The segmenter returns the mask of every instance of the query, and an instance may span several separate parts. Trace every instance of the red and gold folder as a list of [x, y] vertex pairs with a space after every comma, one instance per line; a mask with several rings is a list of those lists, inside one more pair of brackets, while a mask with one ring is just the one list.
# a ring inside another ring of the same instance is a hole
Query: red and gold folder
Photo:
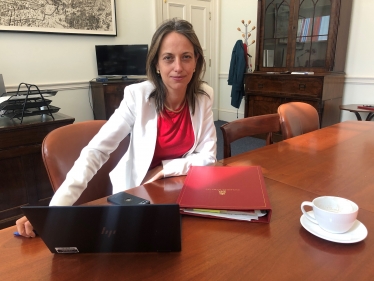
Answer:
[[[185, 180], [184, 185], [177, 200], [182, 214], [186, 214], [193, 215], [216, 218], [236, 220], [242, 220], [254, 222], [262, 222], [269, 223], [272, 211], [267, 192], [262, 172], [261, 167], [257, 166], [243, 166], [233, 167], [211, 166], [192, 166], [189, 171]], [[258, 219], [246, 219], [246, 213], [257, 213]]]

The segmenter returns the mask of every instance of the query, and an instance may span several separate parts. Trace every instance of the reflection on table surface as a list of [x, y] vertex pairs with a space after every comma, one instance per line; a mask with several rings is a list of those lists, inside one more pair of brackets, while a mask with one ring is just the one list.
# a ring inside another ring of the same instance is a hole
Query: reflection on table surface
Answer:
[[[182, 251], [178, 253], [134, 253], [55, 255], [50, 253], [40, 238], [30, 239], [12, 236], [15, 227], [0, 230], [0, 276], [5, 280], [33, 279], [38, 280], [61, 280], [104, 279], [125, 278], [131, 280], [151, 279], [156, 280], [270, 280], [369, 280], [374, 273], [374, 219], [373, 208], [374, 173], [372, 165], [368, 165], [373, 160], [374, 146], [372, 139], [374, 132], [374, 123], [354, 121], [342, 123], [237, 156], [220, 161], [219, 165], [262, 165], [265, 177], [265, 181], [273, 211], [270, 224], [233, 221], [187, 216], [182, 217]], [[300, 205], [302, 201], [310, 201], [321, 195], [335, 195], [349, 198], [357, 203], [360, 208], [358, 218], [366, 227], [369, 233], [366, 239], [358, 243], [342, 244], [327, 241], [317, 237], [305, 230], [300, 223], [301, 212]], [[168, 178], [134, 188], [127, 192], [150, 200], [154, 203], [171, 203], [175, 201], [183, 184], [185, 176]], [[90, 204], [107, 204], [105, 197]]]

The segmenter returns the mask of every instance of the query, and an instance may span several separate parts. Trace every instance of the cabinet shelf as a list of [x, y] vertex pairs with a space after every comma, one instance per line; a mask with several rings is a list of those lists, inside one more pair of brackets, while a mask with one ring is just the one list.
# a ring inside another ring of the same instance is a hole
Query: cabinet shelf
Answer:
[[[340, 113], [339, 106], [342, 102], [345, 78], [344, 72], [352, 4], [353, 0], [331, 0], [327, 1], [295, 0], [290, 1], [278, 0], [259, 0], [257, 20], [256, 60], [254, 72], [245, 74], [245, 108], [244, 117], [274, 113], [281, 104], [294, 101], [309, 103], [317, 109], [322, 127], [331, 125], [340, 122]], [[289, 72], [314, 72], [310, 75], [282, 74]]]

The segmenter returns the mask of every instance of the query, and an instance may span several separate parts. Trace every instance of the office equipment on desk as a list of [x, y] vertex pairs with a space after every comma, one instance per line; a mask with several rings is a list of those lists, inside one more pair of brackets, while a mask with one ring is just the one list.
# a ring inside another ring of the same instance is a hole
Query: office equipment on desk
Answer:
[[177, 201], [183, 214], [193, 215], [206, 217], [257, 222], [262, 222], [269, 223], [272, 211], [261, 169], [259, 166], [234, 167], [198, 166], [192, 166], [189, 171]]
[[172, 252], [181, 251], [181, 226], [179, 208], [178, 204], [160, 204], [155, 205], [111, 206], [69, 206], [57, 207], [25, 206], [21, 208], [39, 235], [52, 253], [72, 253], [107, 252]]
[[[46, 114], [51, 116], [54, 121], [53, 113], [58, 112], [60, 108], [50, 105], [51, 101], [43, 97], [48, 96], [52, 96], [56, 95], [57, 91], [53, 90], [40, 90], [38, 86], [31, 84], [24, 83], [20, 83], [17, 91], [13, 92], [8, 92], [4, 94], [0, 99], [0, 107], [1, 115], [12, 119], [16, 118], [19, 119], [21, 124], [23, 123], [23, 118], [27, 116], [42, 115]], [[26, 90], [21, 90], [22, 86], [26, 86]]]
[[107, 201], [113, 204], [120, 205], [131, 205], [146, 204], [150, 204], [150, 201], [139, 197], [128, 193], [123, 191], [109, 196], [107, 197]]

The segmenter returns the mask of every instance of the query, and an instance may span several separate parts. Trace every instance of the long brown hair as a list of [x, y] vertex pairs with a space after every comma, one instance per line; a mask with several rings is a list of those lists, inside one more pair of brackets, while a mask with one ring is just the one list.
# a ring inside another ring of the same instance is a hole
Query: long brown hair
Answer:
[[194, 54], [197, 58], [196, 67], [190, 82], [187, 84], [186, 97], [187, 101], [192, 110], [193, 115], [195, 111], [195, 102], [197, 94], [203, 94], [208, 96], [201, 88], [201, 84], [205, 83], [200, 79], [205, 75], [206, 65], [202, 48], [191, 23], [187, 21], [175, 18], [165, 21], [156, 31], [153, 36], [147, 58], [147, 67], [146, 65], [148, 79], [155, 85], [155, 90], [151, 93], [150, 97], [155, 99], [156, 110], [159, 115], [164, 110], [164, 103], [166, 99], [167, 90], [165, 85], [162, 80], [161, 76], [157, 72], [156, 67], [158, 60], [159, 51], [163, 38], [168, 34], [172, 32], [176, 32], [185, 36], [191, 43], [194, 49]]

